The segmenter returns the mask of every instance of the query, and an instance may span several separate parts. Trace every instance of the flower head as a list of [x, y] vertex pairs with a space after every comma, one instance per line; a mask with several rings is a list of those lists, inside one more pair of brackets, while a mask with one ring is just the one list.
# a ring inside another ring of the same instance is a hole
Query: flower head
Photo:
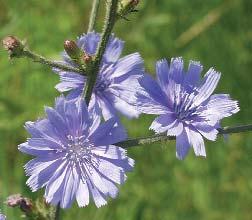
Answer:
[[0, 213], [0, 220], [6, 220], [6, 216]]
[[126, 179], [126, 171], [131, 171], [135, 162], [130, 158], [126, 156], [126, 150], [112, 144], [114, 144], [125, 139], [126, 135], [125, 130], [117, 124], [116, 120], [112, 118], [100, 125], [100, 117], [93, 112], [88, 112], [86, 105], [82, 99], [77, 100], [66, 100], [63, 96], [56, 100], [55, 108], [46, 107], [47, 118], [39, 120], [35, 122], [27, 122], [25, 127], [32, 136], [27, 141], [19, 146], [19, 150], [23, 152], [36, 157], [25, 165], [26, 174], [30, 176], [27, 182], [33, 192], [45, 186], [45, 198], [47, 202], [55, 205], [59, 203], [62, 208], [69, 208], [75, 199], [80, 207], [88, 205], [92, 197], [97, 207], [105, 205], [108, 197], [116, 198], [118, 191], [116, 184], [122, 184]]
[[[93, 94], [92, 94], [90, 106], [98, 105], [98, 109], [102, 112], [103, 116], [106, 120], [117, 115], [115, 111], [118, 111], [130, 118], [133, 117], [138, 117], [139, 113], [136, 109], [135, 104], [136, 99], [135, 96], [136, 92], [140, 87], [137, 79], [143, 75], [144, 68], [142, 59], [138, 53], [131, 54], [119, 59], [122, 52], [124, 44], [122, 41], [112, 35], [109, 41], [102, 61]], [[68, 99], [76, 98], [82, 93], [86, 82], [86, 77], [77, 73], [64, 71], [54, 68], [54, 71], [60, 75], [61, 82], [55, 86], [61, 92], [71, 91], [68, 96]], [[76, 43], [78, 47], [82, 50], [85, 55], [83, 59], [94, 56], [100, 40], [100, 34], [93, 32], [85, 34], [79, 38]], [[63, 56], [64, 61], [61, 61], [66, 65], [77, 67], [77, 65], [64, 51]]]
[[144, 90], [138, 94], [138, 107], [141, 112], [149, 114], [157, 114], [161, 115], [154, 120], [150, 127], [157, 133], [167, 132], [167, 136], [176, 136], [176, 158], [183, 159], [192, 145], [196, 156], [206, 156], [204, 142], [202, 136], [213, 141], [215, 140], [218, 132], [217, 130], [220, 126], [220, 120], [233, 114], [239, 112], [238, 102], [230, 99], [229, 95], [225, 94], [212, 94], [216, 87], [220, 78], [220, 73], [210, 68], [202, 80], [200, 76], [203, 68], [199, 62], [191, 61], [187, 72], [183, 68], [183, 62], [182, 58], [176, 58], [171, 60], [170, 66], [166, 60], [158, 61], [156, 66], [157, 78], [156, 82], [148, 75], [139, 80]]

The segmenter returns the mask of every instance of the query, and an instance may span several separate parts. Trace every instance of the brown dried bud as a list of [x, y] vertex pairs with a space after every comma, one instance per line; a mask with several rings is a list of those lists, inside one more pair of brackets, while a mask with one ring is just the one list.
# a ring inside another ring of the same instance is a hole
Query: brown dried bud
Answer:
[[23, 44], [19, 39], [14, 36], [8, 36], [4, 38], [2, 42], [5, 49], [8, 51], [10, 58], [17, 57], [23, 56], [22, 55], [22, 53], [24, 49], [24, 45]]
[[33, 205], [31, 200], [27, 198], [23, 198], [20, 203], [20, 208], [23, 212], [27, 213], [32, 211], [32, 209]]
[[77, 45], [75, 41], [71, 40], [66, 40], [64, 43], [64, 48], [66, 52], [69, 56], [70, 58], [76, 62], [78, 62], [80, 58], [83, 54], [83, 53]]
[[32, 201], [28, 198], [24, 197], [20, 194], [12, 194], [14, 195], [10, 195], [7, 199], [5, 203], [6, 203], [8, 206], [13, 207], [19, 206], [22, 211], [26, 213], [30, 212], [32, 208], [33, 204], [32, 206]]
[[23, 198], [21, 194], [12, 194], [14, 195], [9, 195], [11, 196], [7, 197], [6, 204], [11, 207], [14, 207], [20, 205], [20, 203]]

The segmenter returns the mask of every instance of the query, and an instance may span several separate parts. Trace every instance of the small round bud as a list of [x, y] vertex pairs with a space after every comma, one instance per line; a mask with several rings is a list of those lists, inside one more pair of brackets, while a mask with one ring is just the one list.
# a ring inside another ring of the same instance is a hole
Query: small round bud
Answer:
[[88, 55], [89, 54], [84, 54], [82, 57], [83, 60], [85, 64], [90, 63], [88, 62], [92, 61], [92, 56]]
[[24, 49], [24, 45], [23, 44], [19, 39], [14, 36], [8, 36], [4, 38], [2, 42], [5, 49], [8, 51], [10, 58], [14, 57], [18, 57], [22, 56], [22, 53]]

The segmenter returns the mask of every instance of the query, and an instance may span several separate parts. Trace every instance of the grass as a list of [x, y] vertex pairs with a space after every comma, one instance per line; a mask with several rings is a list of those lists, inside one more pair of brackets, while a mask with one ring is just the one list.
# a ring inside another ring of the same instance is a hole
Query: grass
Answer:
[[[119, 197], [115, 200], [111, 200], [107, 206], [97, 210], [93, 204], [85, 208], [80, 209], [75, 205], [71, 209], [63, 211], [64, 220], [77, 219], [149, 220], [184, 219], [201, 219], [210, 220], [227, 219], [232, 220], [239, 219], [250, 220], [252, 213], [251, 209], [252, 199], [252, 154], [251, 133], [231, 135], [227, 142], [221, 137], [214, 143], [206, 141], [207, 151], [207, 159], [196, 158], [192, 152], [184, 161], [176, 161], [174, 142], [154, 144], [149, 146], [129, 149], [128, 154], [136, 160], [136, 166], [133, 172], [128, 175], [128, 179], [125, 185], [121, 187]], [[230, 93], [233, 98], [239, 100], [241, 111], [234, 116], [223, 121], [223, 126], [240, 124], [251, 123], [252, 99], [251, 81], [252, 57], [252, 2], [248, 0], [215, 0], [203, 2], [199, 0], [145, 0], [139, 5], [140, 12], [130, 16], [130, 22], [122, 21], [116, 25], [115, 32], [117, 36], [126, 41], [124, 54], [140, 51], [145, 61], [147, 71], [154, 74], [154, 66], [157, 59], [183, 56], [187, 65], [190, 59], [201, 61], [206, 70], [213, 66], [223, 74], [217, 90], [220, 93]], [[54, 99], [59, 93], [53, 88], [58, 81], [58, 77], [48, 68], [27, 60], [8, 60], [6, 52], [0, 49], [0, 209], [11, 219], [19, 219], [20, 212], [15, 209], [6, 208], [2, 203], [9, 194], [20, 192], [26, 196], [34, 198], [43, 194], [43, 190], [33, 194], [25, 184], [26, 178], [22, 166], [30, 159], [17, 151], [17, 145], [25, 141], [27, 135], [23, 128], [24, 121], [35, 120], [43, 115], [43, 105], [53, 105]], [[68, 0], [59, 1], [55, 0], [38, 1], [34, 0], [19, 1], [13, 0], [0, 0], [0, 38], [10, 34], [16, 35], [26, 40], [32, 49], [48, 57], [59, 60], [59, 55], [63, 48], [63, 42], [67, 39], [72, 39], [86, 31], [88, 24], [88, 18], [92, 1]], [[144, 115], [138, 120], [127, 121], [124, 117], [123, 122], [128, 129], [130, 137], [135, 137], [152, 133], [148, 129], [153, 117]], [[101, 30], [102, 12], [99, 18], [98, 30]]]

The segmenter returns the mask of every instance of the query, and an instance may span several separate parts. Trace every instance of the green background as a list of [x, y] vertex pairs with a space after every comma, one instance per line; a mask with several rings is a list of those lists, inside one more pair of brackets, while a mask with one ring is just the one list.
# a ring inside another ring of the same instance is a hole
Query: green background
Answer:
[[[215, 143], [206, 141], [207, 159], [196, 158], [192, 151], [184, 161], [178, 161], [175, 157], [175, 143], [161, 143], [130, 149], [127, 154], [136, 160], [134, 172], [128, 174], [128, 179], [125, 185], [121, 186], [119, 197], [114, 200], [110, 200], [107, 206], [98, 209], [92, 204], [85, 208], [77, 208], [76, 203], [71, 209], [63, 211], [64, 219], [85, 219], [100, 220], [104, 219], [123, 220], [142, 219], [146, 220], [187, 219], [227, 219], [232, 220], [241, 219], [250, 220], [252, 215], [252, 138], [250, 133], [231, 135], [226, 142], [221, 135]], [[252, 0], [213, 0], [209, 1], [195, 0], [141, 0], [139, 13], [129, 16], [130, 21], [122, 21], [118, 22], [114, 31], [118, 37], [126, 41], [124, 54], [140, 51], [144, 59], [147, 71], [154, 74], [154, 66], [157, 59], [183, 56], [186, 66], [190, 59], [200, 60], [204, 67], [204, 71], [212, 67], [223, 73], [216, 92], [223, 93], [230, 93], [234, 99], [239, 100], [241, 111], [233, 117], [223, 120], [222, 126], [251, 123], [252, 99], [251, 81], [252, 75]], [[34, 120], [44, 115], [42, 108], [46, 105], [53, 106], [54, 98], [60, 94], [53, 88], [59, 79], [49, 68], [33, 63], [29, 60], [23, 59], [9, 61], [6, 53], [1, 47], [0, 52], [0, 209], [7, 215], [9, 220], [19, 219], [20, 210], [8, 208], [2, 203], [8, 195], [19, 192], [26, 196], [34, 198], [42, 194], [43, 190], [33, 194], [25, 184], [27, 178], [24, 174], [23, 166], [30, 158], [18, 152], [17, 145], [25, 141], [27, 134], [23, 127], [25, 121]], [[23, 1], [15, 0], [0, 0], [0, 38], [10, 34], [16, 35], [25, 40], [34, 51], [54, 59], [60, 59], [59, 55], [62, 50], [64, 39], [74, 39], [87, 30], [88, 18], [92, 0], [27, 0]], [[153, 118], [152, 116], [142, 116], [137, 120], [128, 121], [123, 117], [123, 122], [128, 129], [130, 137], [151, 134], [148, 128]], [[103, 0], [97, 30], [101, 30], [104, 7]]]

